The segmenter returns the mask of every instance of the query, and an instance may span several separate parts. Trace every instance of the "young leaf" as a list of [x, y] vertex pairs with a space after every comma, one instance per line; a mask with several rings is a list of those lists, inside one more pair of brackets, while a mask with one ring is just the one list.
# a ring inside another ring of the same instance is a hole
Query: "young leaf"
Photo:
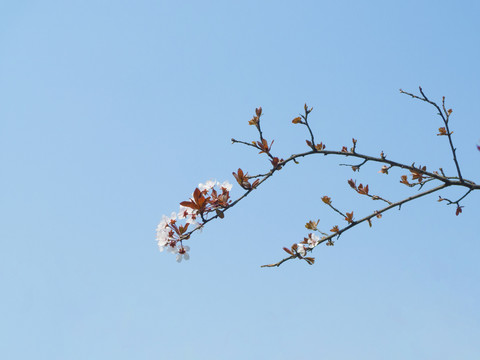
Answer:
[[347, 212], [346, 215], [345, 220], [349, 223], [353, 223], [353, 211], [350, 213]]
[[285, 247], [283, 247], [283, 250], [288, 253], [288, 254], [293, 255], [292, 251], [289, 249]]
[[322, 199], [322, 200], [324, 203], [329, 205], [330, 203], [331, 205], [331, 198], [327, 196], [323, 196]]

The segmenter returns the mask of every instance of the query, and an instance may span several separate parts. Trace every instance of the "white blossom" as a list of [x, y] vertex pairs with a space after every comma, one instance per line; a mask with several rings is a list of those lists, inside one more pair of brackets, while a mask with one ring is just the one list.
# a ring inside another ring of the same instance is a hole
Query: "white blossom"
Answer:
[[302, 257], [306, 255], [306, 250], [303, 244], [299, 243], [298, 245], [297, 243], [297, 250], [296, 250]]
[[169, 241], [167, 236], [157, 235], [157, 242], [160, 252], [164, 252], [163, 251], [166, 246], [168, 246]]
[[169, 238], [169, 234], [171, 230], [169, 226], [168, 226], [171, 222], [172, 220], [176, 220], [176, 213], [174, 212], [173, 211], [169, 218], [165, 215], [163, 215], [162, 219], [158, 225], [157, 224], [156, 233], [156, 240], [158, 245], [161, 252], [165, 249], [164, 248], [168, 246], [170, 240]]
[[311, 232], [308, 236], [307, 242], [310, 248], [313, 248], [319, 244], [320, 238], [316, 235], [312, 233]]
[[167, 252], [174, 254], [177, 254], [178, 253], [178, 249], [175, 243], [174, 242], [170, 242], [167, 246]]
[[162, 220], [160, 222], [157, 227], [157, 230], [167, 228], [169, 223], [173, 220], [176, 220], [177, 216], [175, 212], [172, 212], [170, 216], [171, 217], [168, 217], [165, 215], [162, 216]]
[[224, 181], [220, 186], [228, 191], [230, 191], [231, 190], [233, 185], [228, 182], [229, 181]]
[[197, 211], [192, 209], [193, 208], [186, 207], [181, 205], [180, 208], [178, 215], [178, 219], [187, 219], [184, 221], [191, 223], [195, 221]]
[[208, 191], [214, 187], [218, 182], [215, 180], [209, 180], [204, 184], [200, 183], [198, 187], [200, 191], [206, 190]]
[[176, 258], [176, 261], [180, 263], [183, 260], [181, 259], [189, 260], [190, 257], [188, 253], [186, 252], [190, 250], [189, 246], [182, 246], [178, 251]]

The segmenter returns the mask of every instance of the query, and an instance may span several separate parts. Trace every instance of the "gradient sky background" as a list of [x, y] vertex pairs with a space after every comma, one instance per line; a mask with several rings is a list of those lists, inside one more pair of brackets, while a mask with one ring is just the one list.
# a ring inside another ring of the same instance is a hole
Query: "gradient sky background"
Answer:
[[[314, 156], [288, 167], [190, 241], [192, 260], [178, 264], [172, 255], [158, 252], [153, 233], [162, 215], [178, 210], [178, 203], [188, 198], [198, 183], [211, 179], [235, 181], [231, 175], [239, 166], [253, 174], [268, 168], [265, 159], [249, 148], [231, 144], [230, 139], [256, 140], [255, 128], [247, 126], [256, 106], [264, 107], [263, 134], [274, 141], [273, 151], [280, 156], [307, 150], [305, 128], [290, 124], [306, 102], [315, 108], [310, 119], [317, 138], [334, 150], [358, 138], [358, 152], [377, 155], [383, 150], [390, 159], [427, 166], [430, 171], [442, 166], [448, 174], [455, 175], [446, 138], [435, 136], [441, 123], [431, 107], [399, 94], [398, 88], [415, 92], [420, 84], [432, 99], [447, 98], [458, 156], [465, 178], [480, 182], [480, 154], [475, 148], [480, 139], [478, 100], [480, 96], [480, 4], [475, 1], [335, 1], [24, 1], [0, 1], [0, 140], [2, 205], [0, 267], [1, 297], [0, 354], [2, 359], [73, 360], [122, 359], [480, 359], [479, 193], [474, 193], [463, 202], [465, 212], [456, 218], [454, 208], [438, 202], [435, 194], [386, 214], [370, 228], [364, 224], [344, 234], [334, 247], [322, 246], [315, 251], [315, 266], [294, 260], [277, 269], [262, 269], [258, 266], [282, 259], [283, 249], [306, 236], [305, 221], [319, 218], [323, 230], [344, 222], [321, 203], [320, 196], [329, 195], [341, 210], [354, 210], [357, 218], [380, 206], [354, 194], [346, 182], [350, 177], [369, 184], [372, 191], [395, 201], [416, 192], [397, 183], [404, 172], [393, 171], [387, 176], [378, 174], [379, 165], [366, 165], [359, 174], [337, 164], [344, 159]], [[455, 200], [464, 193], [453, 189], [440, 194]], [[235, 185], [232, 195], [241, 196], [242, 190]]]

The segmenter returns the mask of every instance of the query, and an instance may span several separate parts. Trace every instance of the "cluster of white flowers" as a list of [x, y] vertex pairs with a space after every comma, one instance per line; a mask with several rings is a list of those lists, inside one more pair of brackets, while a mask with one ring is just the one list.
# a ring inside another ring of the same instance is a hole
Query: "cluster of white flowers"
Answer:
[[[199, 216], [198, 211], [188, 207], [181, 205], [178, 213], [172, 212], [170, 216], [163, 215], [162, 219], [156, 229], [156, 239], [160, 252], [166, 249], [170, 253], [175, 254], [177, 262], [180, 262], [184, 259], [189, 261], [189, 255], [188, 253], [191, 247], [183, 245], [183, 240], [188, 239], [190, 231], [197, 230], [201, 231], [203, 225], [196, 220]], [[231, 190], [232, 186], [228, 181], [221, 183], [213, 180], [209, 180], [204, 184], [199, 184], [198, 189], [206, 194], [216, 186], [220, 187], [223, 193], [227, 192], [227, 200], [228, 198], [228, 192]], [[180, 219], [185, 224], [183, 225], [176, 224]]]
[[298, 243], [297, 246], [297, 251], [301, 256], [305, 256], [306, 254], [307, 248], [311, 249], [318, 245], [320, 238], [316, 235], [312, 233], [309, 233], [307, 238], [306, 239], [306, 243]]
[[173, 211], [169, 218], [165, 215], [163, 215], [163, 217], [159, 224], [157, 225], [156, 232], [156, 240], [158, 245], [161, 252], [167, 247], [168, 250], [169, 246], [169, 236], [172, 231], [169, 226], [171, 222], [176, 220], [176, 213], [174, 212]]
[[[188, 260], [190, 255], [186, 252], [190, 250], [189, 246], [184, 246], [179, 238], [176, 238], [175, 227], [176, 229], [177, 214], [173, 211], [169, 218], [164, 215], [162, 219], [158, 225], [156, 231], [156, 239], [160, 252], [166, 249], [168, 253], [176, 254], [176, 261], [181, 263], [182, 259]], [[191, 218], [186, 222], [189, 224], [194, 224], [194, 220], [191, 222], [189, 222]], [[181, 219], [180, 214], [179, 212], [178, 218]]]
[[204, 184], [200, 183], [198, 187], [200, 191], [204, 191], [205, 190], [209, 191], [210, 190], [216, 186], [226, 189], [228, 191], [230, 191], [232, 188], [232, 184], [231, 184], [227, 181], [223, 181], [225, 182], [221, 183], [215, 180], [209, 180]]

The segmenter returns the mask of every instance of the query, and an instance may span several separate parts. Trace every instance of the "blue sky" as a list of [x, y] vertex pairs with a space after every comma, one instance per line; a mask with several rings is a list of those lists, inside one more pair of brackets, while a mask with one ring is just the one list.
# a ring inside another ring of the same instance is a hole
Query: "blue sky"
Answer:
[[[282, 247], [303, 239], [305, 221], [318, 218], [325, 230], [340, 220], [320, 202], [323, 195], [330, 195], [339, 207], [359, 215], [372, 211], [372, 203], [355, 195], [345, 182], [352, 177], [394, 201], [413, 193], [398, 183], [402, 171], [381, 176], [376, 165], [365, 166], [359, 174], [339, 165], [339, 158], [311, 157], [285, 169], [190, 241], [191, 259], [178, 265], [172, 255], [157, 252], [154, 229], [163, 215], [177, 210], [179, 202], [187, 199], [198, 183], [211, 179], [234, 181], [231, 173], [240, 167], [253, 174], [267, 169], [266, 160], [250, 149], [230, 143], [230, 139], [255, 140], [256, 132], [247, 125], [257, 106], [264, 107], [263, 128], [266, 139], [276, 139], [272, 149], [282, 157], [305, 150], [306, 130], [290, 124], [306, 102], [315, 108], [310, 118], [316, 137], [334, 150], [357, 138], [359, 152], [376, 155], [382, 150], [392, 159], [455, 173], [446, 139], [435, 135], [441, 124], [430, 107], [399, 94], [398, 88], [415, 92], [419, 84], [433, 100], [446, 96], [463, 176], [478, 182], [480, 155], [475, 146], [480, 140], [477, 104], [480, 94], [478, 2], [471, 1], [333, 2], [311, 1], [18, 1], [0, 2], [0, 142], [2, 198], [0, 272], [2, 292], [0, 353], [4, 359], [292, 359], [387, 359], [479, 359], [480, 326], [478, 193], [464, 200], [464, 213], [456, 217], [453, 209], [428, 196], [385, 215], [370, 228], [361, 225], [344, 234], [334, 247], [320, 247], [315, 251], [316, 265], [292, 261], [275, 270], [258, 267], [283, 258]], [[454, 199], [463, 193], [453, 189], [440, 195]], [[236, 185], [231, 193], [238, 197], [243, 191]]]

